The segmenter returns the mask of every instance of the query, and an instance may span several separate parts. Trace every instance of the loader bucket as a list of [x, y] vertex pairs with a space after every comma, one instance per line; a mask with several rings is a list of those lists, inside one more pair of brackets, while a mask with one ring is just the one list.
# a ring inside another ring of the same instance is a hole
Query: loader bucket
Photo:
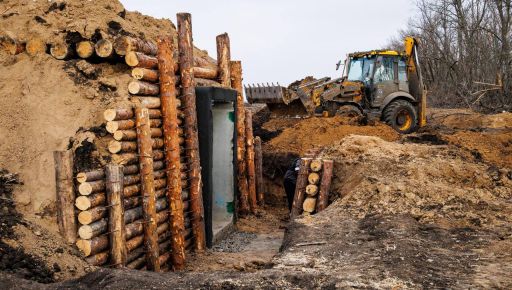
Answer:
[[286, 88], [279, 85], [280, 84], [274, 85], [275, 84], [269, 85], [270, 84], [264, 85], [257, 84], [255, 85], [251, 85], [245, 86], [245, 91], [247, 99], [249, 103], [254, 103], [277, 104], [288, 104], [298, 97], [294, 98], [288, 94]]

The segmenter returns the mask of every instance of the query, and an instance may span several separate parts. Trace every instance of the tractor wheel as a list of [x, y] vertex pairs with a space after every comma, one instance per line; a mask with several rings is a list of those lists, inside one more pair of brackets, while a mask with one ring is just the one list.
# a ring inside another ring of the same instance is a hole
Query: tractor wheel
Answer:
[[336, 115], [344, 117], [355, 118], [363, 116], [361, 111], [357, 106], [351, 105], [343, 105], [337, 110]]
[[326, 112], [328, 117], [333, 117], [335, 116], [339, 106], [336, 102], [331, 102], [329, 101], [323, 104], [324, 113], [325, 112]]
[[417, 125], [418, 121], [417, 113], [413, 105], [409, 102], [405, 100], [397, 100], [392, 102], [384, 109], [383, 114], [383, 120], [394, 129], [398, 132], [402, 134], [408, 134], [413, 132], [417, 129]]

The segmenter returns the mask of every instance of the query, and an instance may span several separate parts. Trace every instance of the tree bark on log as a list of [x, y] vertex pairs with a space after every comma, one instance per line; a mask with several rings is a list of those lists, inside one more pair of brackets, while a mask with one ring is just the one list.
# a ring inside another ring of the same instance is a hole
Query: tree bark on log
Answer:
[[125, 232], [123, 197], [123, 179], [124, 179], [122, 166], [111, 164], [106, 165], [106, 184], [107, 202], [109, 206], [109, 216], [108, 229], [110, 240], [110, 261], [113, 267], [119, 268], [126, 265], [126, 257], [127, 253], [125, 243], [126, 243]]
[[90, 264], [94, 266], [101, 266], [107, 263], [109, 256], [108, 252], [106, 250], [105, 252], [99, 253], [86, 258], [86, 261]]
[[54, 158], [55, 166], [56, 188], [57, 212], [57, 220], [60, 232], [67, 243], [75, 243], [77, 230], [76, 219], [74, 207], [75, 198], [75, 194], [73, 186], [73, 152], [69, 150], [67, 151], [54, 151]]
[[77, 248], [83, 253], [85, 257], [99, 253], [104, 251], [108, 249], [109, 245], [109, 240], [107, 236], [100, 236], [95, 238], [88, 240], [79, 239], [76, 243]]
[[186, 141], [186, 155], [190, 169], [190, 187], [189, 191], [190, 197], [190, 205], [192, 213], [192, 226], [194, 234], [195, 250], [198, 252], [204, 252], [205, 248], [205, 237], [204, 214], [203, 210], [201, 172], [200, 166], [196, 108], [196, 99], [193, 69], [194, 63], [192, 33], [191, 15], [187, 13], [180, 13], [177, 15], [178, 25], [178, 43], [180, 70], [182, 91], [181, 93], [185, 114], [185, 124], [187, 140]]
[[245, 148], [245, 113], [243, 93], [242, 74], [242, 67], [240, 61], [232, 61], [230, 64], [230, 74], [232, 78], [232, 86], [237, 92], [236, 112], [237, 148], [237, 159], [238, 201], [239, 199], [238, 210], [239, 215], [243, 216], [249, 214], [249, 191], [247, 178]]
[[106, 198], [105, 193], [97, 193], [92, 195], [86, 196], [81, 196], [77, 197], [75, 201], [75, 205], [79, 210], [86, 211], [86, 210], [100, 206], [104, 206], [105, 204]]
[[217, 49], [218, 73], [218, 77], [219, 81], [222, 86], [230, 88], [231, 87], [230, 64], [231, 59], [230, 50], [230, 40], [228, 34], [224, 33], [216, 37]]
[[135, 67], [132, 71], [131, 74], [134, 79], [151, 82], [158, 82], [159, 78], [158, 71], [156, 70]]
[[103, 179], [105, 176], [104, 170], [102, 169], [98, 169], [100, 170], [96, 170], [88, 172], [81, 172], [77, 174], [76, 178], [77, 182], [81, 183], [88, 182], [97, 181]]
[[[113, 134], [114, 133], [119, 130], [125, 130], [134, 129], [135, 127], [135, 120], [129, 119], [128, 120], [112, 121], [107, 122], [106, 128], [108, 132]], [[162, 119], [150, 119], [149, 123], [151, 128], [156, 128], [160, 127], [162, 123]], [[158, 98], [158, 104], [160, 104], [160, 98]], [[142, 98], [145, 99], [149, 99], [147, 98]]]
[[257, 207], [256, 178], [255, 172], [254, 141], [252, 125], [252, 112], [247, 108], [245, 114], [246, 138], [246, 151], [247, 167], [247, 171], [249, 191], [249, 202], [252, 214], [256, 213]]
[[127, 268], [137, 270], [139, 270], [144, 267], [144, 266], [146, 262], [145, 256], [143, 256], [138, 258], [132, 262], [128, 264], [127, 263]]
[[[218, 76], [218, 70], [213, 69], [209, 68], [201, 67], [194, 67], [193, 69], [194, 73], [194, 77], [198, 78], [202, 78], [210, 80], [216, 80]], [[229, 62], [228, 64], [228, 70], [229, 68]]]
[[94, 52], [95, 52], [95, 48], [93, 43], [89, 41], [82, 41], [77, 44], [76, 49], [77, 55], [81, 58], [85, 59], [90, 57], [93, 56]]
[[135, 52], [131, 51], [126, 54], [125, 59], [126, 64], [130, 66], [131, 67], [137, 67], [149, 69], [156, 69], [158, 65], [157, 59], [155, 57], [144, 54], [139, 52]]
[[[137, 136], [136, 135], [136, 130], [119, 130], [113, 133], [113, 135], [114, 139], [118, 141], [131, 141], [136, 140]], [[151, 128], [151, 137], [154, 138], [159, 138], [163, 137], [163, 133], [162, 129], [158, 128]]]
[[320, 212], [327, 208], [329, 200], [329, 194], [333, 171], [334, 164], [332, 160], [324, 160], [323, 163], [323, 171], [318, 198], [316, 209], [317, 212]]
[[132, 51], [137, 52], [143, 53], [149, 55], [153, 55], [153, 56], [157, 54], [157, 46], [153, 43], [149, 41], [131, 37], [127, 36], [121, 36], [116, 39], [114, 43], [114, 47], [117, 54], [123, 56]]
[[303, 204], [305, 197], [305, 189], [310, 166], [312, 160], [309, 158], [302, 158], [300, 162], [300, 166], [298, 175], [293, 203], [291, 211], [291, 217], [292, 219], [301, 214], [303, 208]]
[[83, 211], [78, 214], [78, 220], [80, 224], [84, 225], [88, 225], [101, 219], [106, 217], [107, 215], [107, 211], [106, 207], [96, 207], [89, 210], [87, 210]]
[[98, 181], [87, 182], [81, 183], [78, 188], [78, 190], [81, 195], [85, 195], [87, 196], [93, 193], [102, 192], [104, 192], [105, 188], [105, 181], [103, 180], [96, 180]]
[[106, 219], [102, 219], [100, 220], [88, 225], [83, 225], [79, 228], [78, 233], [81, 239], [86, 239], [84, 240], [91, 239], [104, 233], [107, 231], [107, 221]]
[[223, 87], [220, 83], [214, 80], [207, 79], [203, 78], [199, 78], [195, 77], [194, 80], [196, 84], [196, 86], [201, 87]]
[[129, 93], [135, 95], [149, 95], [154, 96], [159, 95], [160, 91], [158, 85], [142, 81], [134, 80], [129, 83], [128, 88]]
[[[124, 165], [129, 165], [134, 164], [138, 162], [138, 155], [135, 153], [126, 153], [124, 154], [113, 154], [112, 157], [112, 161], [117, 164]], [[155, 161], [162, 160], [164, 159], [164, 155], [163, 151], [158, 150], [154, 150], [156, 151], [153, 151], [153, 160]]]
[[137, 142], [131, 142], [129, 141], [121, 142], [114, 140], [113, 140], [109, 142], [108, 148], [109, 152], [115, 154], [115, 153], [124, 152], [136, 152], [137, 150]]
[[[140, 247], [143, 243], [143, 236], [141, 236], [133, 239], [127, 242], [128, 253], [127, 258], [127, 263], [130, 263], [135, 260], [144, 255], [144, 247]], [[130, 247], [136, 247], [131, 249], [130, 248]]]
[[100, 39], [95, 45], [95, 51], [98, 56], [102, 58], [108, 58], [113, 56], [114, 55], [114, 51], [112, 42], [108, 40], [104, 39]]
[[161, 99], [158, 97], [154, 97], [132, 96], [131, 99], [132, 100], [139, 103], [146, 108], [151, 109], [160, 109], [161, 105]]
[[259, 204], [262, 205], [265, 203], [264, 198], [265, 194], [264, 190], [263, 169], [263, 163], [262, 148], [261, 139], [259, 136], [254, 138], [255, 165], [256, 185], [256, 190]]
[[43, 40], [38, 38], [33, 38], [35, 39], [30, 39], [26, 44], [26, 50], [27, 54], [31, 56], [36, 56], [34, 55], [45, 53], [47, 49], [47, 45], [46, 44]]
[[169, 204], [170, 224], [170, 228], [172, 240], [172, 266], [175, 271], [179, 271], [183, 270], [185, 265], [184, 228], [184, 218], [183, 214], [184, 210], [183, 202], [181, 198], [182, 192], [180, 150], [177, 100], [176, 84], [174, 74], [176, 64], [173, 58], [173, 40], [169, 37], [163, 37], [158, 39], [158, 65], [160, 89], [161, 95], [164, 141], [164, 147], [168, 185], [167, 196]]
[[158, 261], [159, 254], [158, 249], [157, 235], [156, 230], [157, 226], [156, 221], [156, 202], [153, 171], [153, 152], [150, 132], [149, 115], [148, 109], [138, 106], [135, 108], [138, 138], [138, 146], [140, 162], [140, 172], [142, 180], [141, 187], [143, 199], [144, 230], [146, 255], [146, 262], [148, 270], [157, 272], [160, 271], [160, 265]]
[[[119, 108], [117, 109], [109, 109], [105, 110], [103, 115], [105, 120], [108, 121], [113, 121], [126, 120], [134, 118], [134, 113], [133, 108]], [[151, 115], [150, 113], [150, 117], [151, 119]]]

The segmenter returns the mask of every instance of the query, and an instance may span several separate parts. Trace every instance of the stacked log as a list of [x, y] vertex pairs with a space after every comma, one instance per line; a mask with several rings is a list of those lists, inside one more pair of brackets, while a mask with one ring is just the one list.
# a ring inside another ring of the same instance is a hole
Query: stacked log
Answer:
[[47, 45], [45, 41], [41, 39], [36, 37], [37, 38], [31, 38], [31, 39], [27, 41], [25, 49], [26, 51], [30, 56], [34, 56], [40, 54], [45, 53], [47, 49]]
[[329, 194], [333, 171], [333, 160], [323, 160], [319, 159], [303, 158], [301, 161], [294, 199], [291, 214], [292, 218], [302, 213], [305, 215], [309, 215], [320, 212], [326, 208], [328, 204]]

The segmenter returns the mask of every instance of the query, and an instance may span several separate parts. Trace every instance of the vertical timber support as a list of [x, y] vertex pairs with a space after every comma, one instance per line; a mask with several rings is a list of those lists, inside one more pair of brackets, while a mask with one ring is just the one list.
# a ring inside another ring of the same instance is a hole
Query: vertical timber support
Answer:
[[297, 180], [294, 198], [291, 211], [291, 217], [292, 219], [301, 214], [302, 210], [303, 203], [305, 198], [305, 190], [308, 180], [308, 176], [310, 164], [312, 160], [311, 158], [302, 158], [300, 162], [300, 166], [298, 175]]
[[242, 73], [242, 66], [240, 61], [231, 61], [230, 66], [230, 73], [232, 80], [232, 88], [237, 91], [236, 113], [237, 147], [237, 168], [238, 190], [238, 197], [239, 201], [238, 211], [239, 215], [244, 216], [249, 213], [249, 192], [246, 172], [245, 147], [245, 110], [243, 94]]
[[231, 87], [230, 64], [231, 59], [230, 50], [230, 40], [228, 34], [224, 33], [216, 37], [217, 48], [217, 52], [218, 70], [219, 70], [218, 75], [220, 84], [224, 87]]
[[73, 153], [70, 149], [66, 151], [55, 151], [54, 154], [55, 167], [56, 187], [57, 213], [57, 220], [60, 232], [66, 242], [71, 244], [76, 242], [77, 228], [75, 213], [74, 208], [75, 194], [73, 184]]
[[108, 164], [106, 167], [106, 187], [107, 203], [109, 207], [109, 211], [108, 230], [110, 238], [110, 254], [111, 260], [110, 262], [114, 267], [119, 268], [125, 266], [127, 257], [126, 241], [124, 217], [124, 207], [123, 203], [124, 199], [123, 194], [123, 180], [124, 176], [123, 171], [123, 167], [115, 164]]
[[205, 249], [205, 233], [203, 208], [201, 178], [201, 173], [199, 151], [197, 122], [195, 85], [193, 69], [194, 62], [191, 15], [187, 13], [180, 13], [177, 15], [178, 29], [178, 41], [179, 59], [182, 91], [181, 93], [182, 99], [181, 101], [185, 115], [184, 125], [186, 138], [185, 143], [186, 157], [189, 167], [190, 187], [189, 191], [190, 197], [190, 206], [192, 214], [191, 220], [194, 239], [194, 247], [197, 252], [203, 252]]
[[264, 197], [265, 193], [264, 189], [263, 172], [263, 165], [262, 146], [261, 139], [259, 136], [254, 138], [254, 151], [255, 163], [256, 185], [256, 190], [258, 202], [261, 205], [265, 204], [264, 203]]
[[148, 270], [158, 272], [160, 271], [159, 256], [159, 249], [157, 229], [156, 210], [156, 197], [154, 184], [153, 167], [153, 155], [149, 112], [147, 108], [143, 108], [140, 104], [137, 104], [135, 110], [139, 157], [141, 181], [141, 187], [143, 202], [144, 236], [144, 243], [146, 254], [146, 266]]
[[246, 150], [247, 170], [249, 193], [249, 202], [252, 214], [256, 213], [257, 205], [256, 180], [255, 169], [254, 146], [254, 141], [252, 125], [252, 112], [248, 109], [246, 109], [245, 116], [246, 138]]
[[324, 210], [328, 206], [329, 196], [329, 192], [333, 173], [333, 169], [334, 165], [332, 160], [324, 160], [323, 163], [323, 170], [322, 177], [320, 185], [318, 199], [316, 207], [316, 211], [317, 213]]
[[162, 37], [158, 39], [158, 65], [160, 85], [161, 102], [161, 106], [163, 122], [163, 132], [167, 182], [168, 186], [166, 194], [169, 204], [170, 220], [171, 246], [172, 250], [171, 255], [172, 266], [173, 270], [178, 271], [183, 270], [185, 265], [185, 238], [184, 213], [183, 202], [181, 197], [182, 191], [180, 153], [178, 118], [178, 111], [177, 113], [178, 101], [176, 95], [176, 88], [174, 72], [176, 64], [173, 58], [173, 41], [171, 37]]

